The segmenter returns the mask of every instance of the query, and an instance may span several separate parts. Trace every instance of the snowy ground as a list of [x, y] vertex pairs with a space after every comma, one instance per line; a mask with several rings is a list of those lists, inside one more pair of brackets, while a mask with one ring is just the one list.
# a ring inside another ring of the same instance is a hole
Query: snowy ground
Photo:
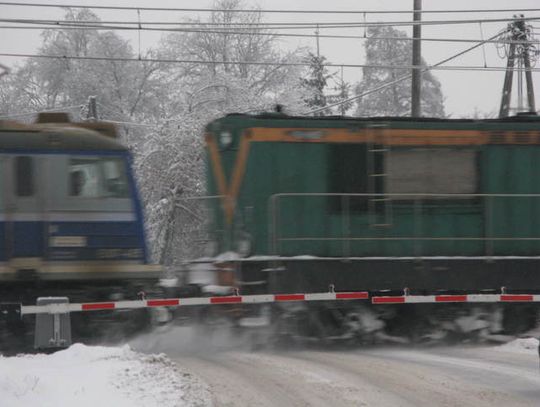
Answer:
[[510, 352], [535, 355], [538, 354], [539, 340], [535, 338], [520, 338], [495, 348], [495, 350], [503, 352]]
[[381, 347], [352, 350], [294, 350], [275, 352], [253, 352], [243, 347], [234, 347], [232, 337], [214, 337], [221, 346], [217, 350], [212, 340], [204, 346], [199, 339], [197, 346], [185, 346], [198, 333], [181, 330], [169, 330], [156, 335], [144, 336], [131, 345], [149, 352], [164, 351], [168, 354], [144, 354], [133, 351], [128, 345], [121, 347], [90, 347], [78, 344], [51, 355], [24, 355], [16, 357], [0, 357], [0, 406], [18, 407], [109, 406], [122, 407], [251, 406], [401, 406], [405, 407], [434, 406], [538, 406], [540, 398], [540, 374], [538, 370], [538, 339], [518, 339], [501, 346], [467, 347], [437, 347], [426, 349], [411, 347]]
[[200, 376], [209, 384], [216, 406], [252, 407], [257, 406], [336, 406], [415, 407], [454, 406], [495, 407], [499, 406], [536, 407], [540, 405], [540, 374], [538, 370], [537, 339], [520, 339], [503, 346], [468, 347], [437, 347], [424, 349], [416, 347], [384, 347], [344, 351], [336, 350], [294, 350], [275, 352], [252, 352], [244, 350], [231, 350], [174, 355], [168, 351], [171, 358]]
[[50, 355], [23, 355], [15, 357], [0, 357], [0, 406], [19, 407], [39, 406], [44, 407], [87, 407], [104, 406], [127, 407], [170, 407], [203, 406], [212, 405], [207, 386], [189, 372], [181, 369], [164, 355], [145, 355], [132, 351], [129, 346], [119, 347], [92, 347], [76, 344], [67, 349]]

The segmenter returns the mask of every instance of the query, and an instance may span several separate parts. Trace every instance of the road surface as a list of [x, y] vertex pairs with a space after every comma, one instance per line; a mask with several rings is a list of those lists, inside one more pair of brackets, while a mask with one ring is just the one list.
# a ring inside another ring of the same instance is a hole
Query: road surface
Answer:
[[215, 352], [176, 353], [168, 349], [168, 354], [180, 365], [201, 377], [210, 387], [216, 406], [378, 406], [382, 407], [457, 406], [493, 407], [498, 406], [540, 406], [540, 375], [537, 357], [533, 354], [510, 353], [490, 348], [432, 348], [424, 350], [416, 348], [380, 348], [349, 351], [296, 350], [275, 352], [255, 352], [232, 350]]

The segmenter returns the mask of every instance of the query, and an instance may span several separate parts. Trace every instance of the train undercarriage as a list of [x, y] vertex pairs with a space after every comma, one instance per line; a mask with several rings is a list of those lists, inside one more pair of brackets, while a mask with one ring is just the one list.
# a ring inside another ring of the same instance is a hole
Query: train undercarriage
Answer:
[[[340, 292], [366, 292], [367, 298], [349, 301], [297, 301], [293, 295], [281, 302], [249, 303], [232, 303], [186, 307], [163, 306], [158, 309], [109, 310], [70, 313], [74, 340], [89, 343], [114, 343], [152, 329], [155, 324], [194, 325], [210, 337], [222, 330], [228, 330], [240, 336], [252, 336], [256, 346], [333, 345], [359, 346], [383, 343], [418, 343], [429, 344], [467, 342], [504, 342], [521, 335], [532, 335], [540, 320], [540, 291], [533, 288], [540, 286], [540, 274], [536, 272], [537, 259], [531, 258], [434, 258], [420, 259], [356, 258], [283, 258], [231, 258], [193, 262], [177, 274], [173, 282], [157, 284], [157, 280], [132, 281], [128, 284], [119, 280], [64, 282], [20, 282], [16, 285], [1, 286], [3, 300], [34, 304], [37, 297], [66, 295], [71, 303], [173, 298], [195, 298], [281, 294]], [[34, 325], [32, 316], [25, 316], [22, 321], [2, 321], [2, 344], [10, 349], [31, 348]], [[464, 297], [501, 298], [506, 294], [512, 301], [494, 300], [467, 302]], [[381, 298], [395, 299], [386, 303], [374, 301]], [[417, 303], [405, 300], [428, 298]]]
[[[370, 297], [413, 298], [433, 298], [433, 302], [403, 303], [394, 302], [374, 304], [370, 301], [287, 302], [257, 306], [252, 304], [231, 306], [223, 309], [214, 308], [198, 314], [199, 319], [215, 318], [219, 315], [230, 320], [232, 325], [243, 329], [264, 331], [268, 343], [288, 342], [353, 344], [392, 343], [504, 342], [521, 335], [533, 335], [540, 324], [540, 302], [528, 301], [540, 292], [539, 258], [513, 258], [509, 257], [489, 258], [357, 258], [341, 259], [307, 257], [223, 259], [212, 263], [204, 261], [192, 263], [183, 276], [184, 281], [194, 281], [199, 284], [210, 276], [215, 276], [215, 281], [208, 281], [207, 287], [222, 287], [229, 284], [231, 293], [237, 288], [243, 295], [308, 293], [329, 291], [366, 291]], [[489, 298], [496, 297], [504, 301], [466, 302], [462, 298], [469, 295]]]

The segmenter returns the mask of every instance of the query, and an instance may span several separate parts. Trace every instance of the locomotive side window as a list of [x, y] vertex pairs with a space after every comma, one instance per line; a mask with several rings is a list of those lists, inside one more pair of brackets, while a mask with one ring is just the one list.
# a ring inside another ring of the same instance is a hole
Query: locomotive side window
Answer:
[[[416, 194], [426, 193], [431, 194], [473, 194], [477, 192], [478, 179], [477, 168], [477, 153], [474, 149], [440, 148], [417, 148], [404, 150], [393, 150], [385, 162], [385, 171], [387, 175], [385, 185], [385, 193]], [[424, 199], [448, 199], [448, 197], [431, 196]], [[398, 200], [409, 199], [414, 199], [413, 195], [398, 198]], [[468, 199], [468, 197], [458, 197], [451, 199]]]
[[116, 198], [123, 198], [128, 197], [129, 191], [124, 161], [118, 158], [82, 157], [80, 158], [71, 158], [69, 161], [69, 179], [68, 190], [69, 196], [75, 197], [94, 198], [103, 198], [107, 197]]
[[16, 156], [14, 162], [15, 190], [16, 195], [20, 197], [29, 197], [34, 195], [34, 163], [32, 157], [26, 156]]

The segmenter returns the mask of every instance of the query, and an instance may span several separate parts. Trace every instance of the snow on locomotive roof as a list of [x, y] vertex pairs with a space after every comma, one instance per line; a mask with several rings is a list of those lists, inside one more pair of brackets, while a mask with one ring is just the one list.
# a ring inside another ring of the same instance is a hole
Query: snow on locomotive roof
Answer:
[[[93, 123], [88, 126], [81, 124], [85, 127], [80, 127], [79, 123], [43, 123], [28, 125], [12, 122], [4, 122], [0, 121], [0, 150], [85, 150], [102, 150], [125, 151], [128, 149], [115, 139], [96, 130], [100, 129], [97, 125]], [[97, 129], [95, 130], [91, 129], [93, 127]]]

